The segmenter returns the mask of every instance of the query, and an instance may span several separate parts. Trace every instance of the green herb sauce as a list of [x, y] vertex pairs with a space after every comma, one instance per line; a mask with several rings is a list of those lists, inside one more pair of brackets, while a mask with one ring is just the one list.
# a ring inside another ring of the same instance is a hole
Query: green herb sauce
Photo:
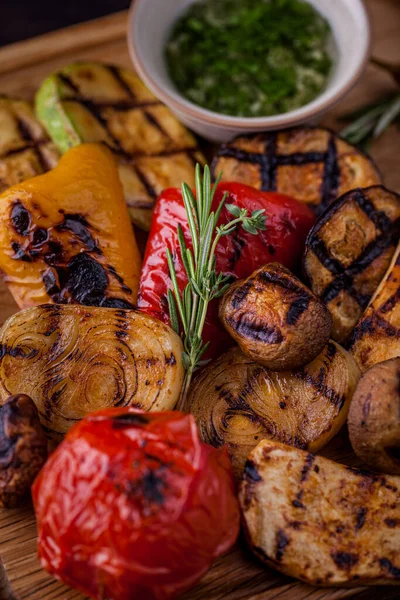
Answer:
[[323, 89], [331, 72], [332, 60], [327, 48], [330, 31], [329, 25], [311, 5], [302, 0], [203, 0], [192, 5], [174, 26], [166, 47], [166, 59], [172, 81], [187, 99], [212, 111], [233, 116], [256, 117], [280, 114], [300, 107], [312, 101]]

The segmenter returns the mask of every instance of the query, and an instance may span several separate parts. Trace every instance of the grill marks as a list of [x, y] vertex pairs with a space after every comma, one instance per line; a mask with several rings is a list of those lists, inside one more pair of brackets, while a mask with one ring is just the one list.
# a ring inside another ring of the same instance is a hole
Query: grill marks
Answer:
[[[136, 159], [144, 157], [172, 156], [182, 154], [187, 154], [193, 163], [197, 162], [193, 154], [199, 151], [198, 146], [173, 148], [161, 153], [146, 153], [138, 152], [131, 154], [124, 149], [120, 141], [112, 131], [109, 125], [108, 120], [103, 111], [107, 109], [115, 112], [113, 113], [126, 112], [132, 110], [140, 110], [145, 120], [160, 133], [166, 141], [173, 142], [171, 136], [153, 112], [145, 109], [164, 106], [158, 100], [142, 102], [137, 98], [133, 90], [125, 80], [117, 66], [104, 65], [119, 86], [129, 96], [129, 100], [121, 102], [114, 102], [102, 103], [83, 96], [79, 88], [66, 73], [58, 73], [57, 75], [64, 85], [69, 86], [75, 95], [75, 97], [64, 96], [63, 100], [80, 104], [99, 122], [113, 143], [112, 149], [119, 157], [122, 164], [130, 166], [143, 186], [150, 198], [156, 199], [158, 193], [146, 173], [144, 166], [138, 166]], [[148, 204], [139, 201], [133, 205], [138, 208], [149, 208]]]
[[[59, 303], [75, 302], [83, 305], [130, 309], [134, 306], [126, 300], [108, 296], [108, 290], [110, 282], [110, 276], [117, 281], [122, 292], [130, 294], [132, 292], [123, 279], [111, 265], [103, 266], [93, 255], [101, 257], [102, 253], [92, 232], [91, 226], [83, 215], [77, 214], [64, 214], [61, 222], [53, 228], [57, 232], [72, 232], [73, 238], [64, 242], [64, 246], [60, 242], [51, 240], [52, 228], [46, 229], [35, 226], [39, 219], [30, 213], [21, 201], [17, 199], [11, 206], [10, 219], [13, 228], [22, 240], [12, 242], [11, 247], [14, 253], [12, 259], [31, 263], [37, 260], [43, 260], [49, 267], [42, 273], [42, 279], [46, 292], [54, 302]], [[78, 239], [81, 244], [76, 254], [71, 256], [70, 245], [75, 253], [75, 246]]]
[[[261, 153], [246, 151], [236, 147], [235, 142], [221, 146], [212, 165], [212, 172], [215, 179], [219, 158], [232, 158], [239, 162], [259, 166], [261, 184], [260, 189], [264, 191], [273, 191], [277, 189], [277, 175], [280, 166], [288, 166], [299, 167], [312, 164], [324, 164], [324, 169], [320, 193], [320, 204], [311, 206], [319, 214], [336, 198], [340, 184], [340, 169], [338, 161], [338, 154], [335, 134], [331, 133], [328, 140], [326, 152], [296, 152], [289, 154], [278, 154], [278, 134], [273, 132], [266, 134], [260, 134], [259, 138], [263, 135], [265, 143], [265, 151]], [[251, 136], [244, 136], [240, 139], [251, 139]]]
[[[345, 194], [332, 205], [311, 231], [307, 240], [304, 266], [314, 291], [318, 290], [321, 299], [330, 307], [334, 320], [334, 337], [339, 341], [343, 341], [357, 322], [370, 300], [374, 290], [385, 273], [391, 250], [393, 254], [400, 235], [400, 196], [380, 186], [375, 186], [365, 189], [357, 189]], [[361, 221], [357, 209], [362, 211], [370, 223], [369, 227]], [[350, 311], [345, 306], [354, 306], [354, 302], [359, 308], [357, 313], [353, 307]], [[328, 248], [323, 239], [331, 239], [332, 246]], [[325, 271], [320, 271], [315, 259], [322, 265]], [[380, 208], [383, 204], [387, 212]], [[374, 264], [373, 273], [370, 267]]]

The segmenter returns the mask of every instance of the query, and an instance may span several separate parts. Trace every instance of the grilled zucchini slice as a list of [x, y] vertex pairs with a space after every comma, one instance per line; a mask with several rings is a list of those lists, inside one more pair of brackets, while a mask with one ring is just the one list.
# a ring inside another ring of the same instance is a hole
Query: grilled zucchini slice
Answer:
[[62, 153], [81, 142], [104, 142], [115, 154], [119, 163], [119, 170], [131, 218], [137, 225], [146, 230], [150, 228], [152, 209], [156, 198], [163, 189], [170, 187], [179, 187], [185, 180], [190, 186], [194, 185], [194, 169], [196, 162], [204, 163], [204, 159], [198, 148], [196, 139], [146, 87], [134, 73], [118, 67], [89, 62], [70, 65], [46, 79], [36, 95], [36, 110], [38, 117]]
[[0, 194], [11, 186], [45, 172], [55, 167], [59, 158], [59, 153], [56, 147], [49, 139], [44, 129], [35, 116], [32, 105], [26, 101], [0, 96]]
[[304, 451], [269, 440], [263, 440], [250, 455], [244, 473], [239, 496], [246, 534], [253, 552], [268, 566], [313, 585], [336, 586], [400, 584], [400, 477], [381, 475], [344, 466]]
[[400, 356], [400, 242], [385, 276], [365, 312], [348, 339], [346, 346], [353, 355], [363, 372], [378, 363]]
[[212, 164], [214, 177], [223, 171], [223, 181], [234, 181], [244, 183], [265, 191], [276, 191], [292, 196], [298, 200], [309, 205], [319, 216], [327, 206], [339, 196], [352, 189], [381, 183], [381, 178], [371, 160], [360, 151], [343, 140], [330, 130], [323, 128], [302, 127], [276, 132], [267, 132], [255, 135], [237, 137], [233, 142], [221, 146]]
[[357, 323], [387, 271], [395, 251], [400, 234], [400, 196], [379, 185], [364, 189], [356, 189], [345, 194], [331, 205], [312, 228], [307, 239], [304, 260], [304, 268], [313, 292], [326, 303], [333, 317], [333, 338], [340, 343], [346, 339]]
[[360, 376], [360, 371], [351, 355], [334, 342], [330, 341], [319, 356], [307, 366], [295, 371], [272, 371], [245, 356], [238, 348], [233, 348], [208, 366], [198, 375], [191, 387], [185, 409], [196, 418], [203, 441], [217, 447], [225, 444], [231, 457], [234, 471], [237, 476], [241, 476], [248, 454], [262, 438], [269, 438], [312, 451], [318, 451], [333, 437], [345, 423], [350, 403]]

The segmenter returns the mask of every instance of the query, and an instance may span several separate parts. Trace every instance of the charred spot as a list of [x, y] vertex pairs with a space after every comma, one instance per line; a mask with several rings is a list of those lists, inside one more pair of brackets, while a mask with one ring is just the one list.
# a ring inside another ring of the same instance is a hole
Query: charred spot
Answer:
[[300, 500], [296, 499], [292, 501], [292, 505], [296, 508], [306, 509], [305, 508], [305, 506]]
[[228, 318], [227, 321], [238, 334], [254, 341], [258, 341], [270, 344], [274, 344], [281, 343], [284, 339], [281, 331], [275, 327], [269, 327], [262, 323], [256, 323], [249, 319], [245, 313], [237, 322], [234, 318]]
[[287, 403], [285, 401], [281, 401], [279, 402], [279, 406], [281, 409], [285, 409], [287, 407]]
[[18, 346], [10, 347], [5, 344], [0, 344], [0, 359], [4, 358], [4, 356], [9, 356], [13, 358], [32, 358], [38, 354], [38, 349], [31, 349], [31, 351], [27, 353], [22, 348]]
[[20, 260], [24, 262], [32, 262], [32, 258], [22, 247], [18, 242], [14, 241], [11, 243], [11, 247], [14, 253], [14, 254], [11, 258], [14, 260]]
[[47, 244], [47, 250], [43, 255], [43, 259], [45, 263], [52, 267], [56, 267], [62, 261], [63, 257], [63, 248], [60, 242], [50, 240]]
[[42, 228], [36, 228], [33, 233], [32, 236], [32, 245], [35, 247], [41, 246], [48, 241], [48, 236], [49, 238], [48, 232], [46, 229]]
[[117, 330], [115, 333], [116, 337], [121, 340], [125, 339], [127, 336], [128, 335], [126, 331]]
[[49, 269], [43, 273], [42, 278], [43, 283], [46, 291], [49, 296], [53, 298], [59, 294], [60, 290], [57, 280], [56, 275], [52, 269]]
[[149, 358], [146, 360], [146, 364], [147, 368], [151, 368], [153, 366], [157, 363], [157, 360], [154, 358]]
[[390, 575], [396, 579], [400, 579], [400, 568], [395, 566], [388, 558], [384, 557], [379, 560], [379, 563], [381, 567], [387, 571]]
[[337, 352], [337, 348], [334, 343], [333, 344], [330, 340], [327, 345], [327, 357], [331, 360], [336, 356]]
[[384, 521], [387, 527], [391, 528], [395, 528], [399, 525], [400, 521], [398, 519], [392, 518], [386, 518]]
[[356, 531], [360, 530], [364, 525], [365, 524], [366, 516], [368, 511], [366, 507], [361, 507], [357, 509], [356, 518], [356, 523], [355, 527]]
[[164, 379], [159, 379], [158, 381], [157, 379], [156, 385], [161, 386], [163, 385], [164, 381]]
[[165, 363], [170, 366], [175, 366], [176, 364], [176, 360], [175, 356], [171, 351], [171, 353], [170, 357], [165, 356]]
[[315, 460], [315, 455], [308, 453], [305, 462], [301, 472], [300, 482], [302, 483], [306, 481], [309, 475], [309, 472], [312, 467]]
[[305, 293], [304, 288], [297, 284], [288, 274], [283, 274], [282, 272], [276, 273], [271, 270], [263, 270], [259, 272], [258, 277], [262, 283], [267, 284], [272, 284], [277, 285], [292, 292], [299, 294], [300, 296], [304, 296]]
[[79, 214], [65, 214], [62, 223], [55, 228], [60, 231], [71, 231], [86, 247], [90, 251], [98, 253], [101, 253], [96, 242], [90, 232], [90, 226], [85, 217]]
[[279, 563], [282, 560], [285, 550], [290, 541], [286, 534], [282, 529], [278, 529], [276, 536], [276, 559]]
[[134, 307], [135, 306], [128, 301], [123, 299], [115, 298], [106, 298], [104, 299], [103, 299], [100, 305], [101, 307], [110, 308], [116, 308], [133, 309]]
[[320, 469], [318, 465], [315, 465], [314, 468], [314, 472], [319, 473]]
[[228, 266], [231, 271], [234, 269], [237, 263], [241, 259], [242, 251], [246, 243], [244, 239], [240, 237], [238, 228], [237, 230], [236, 228], [231, 237], [231, 241], [233, 246], [233, 251], [231, 256], [228, 262]]
[[112, 417], [112, 425], [113, 429], [123, 429], [131, 427], [146, 426], [149, 422], [149, 418], [145, 415], [138, 413], [129, 413], [125, 414], [122, 414]]
[[287, 313], [286, 317], [286, 321], [288, 325], [295, 325], [301, 316], [307, 309], [309, 305], [310, 301], [310, 297], [308, 294], [304, 294], [292, 302]]
[[298, 521], [292, 521], [288, 523], [289, 526], [295, 530], [300, 530], [302, 526], [302, 522]]
[[343, 552], [332, 552], [331, 555], [336, 565], [339, 569], [346, 570], [350, 570], [358, 563], [359, 559], [358, 555], [353, 553]]
[[253, 286], [252, 282], [248, 281], [236, 289], [231, 300], [231, 304], [234, 309], [238, 309], [243, 303], [246, 299], [249, 293]]
[[24, 236], [28, 234], [31, 223], [31, 219], [29, 211], [26, 208], [18, 199], [12, 206], [11, 215], [11, 219], [12, 225], [14, 229], [19, 235]]
[[165, 501], [165, 496], [167, 489], [167, 485], [165, 477], [165, 471], [163, 467], [153, 470], [147, 470], [140, 479], [127, 483], [127, 492], [129, 496], [138, 496], [142, 498], [144, 503], [148, 503], [162, 505]]
[[257, 483], [261, 481], [262, 481], [262, 477], [260, 475], [256, 466], [253, 461], [249, 460], [247, 460], [245, 465], [244, 472], [244, 478], [248, 483], [253, 484]]

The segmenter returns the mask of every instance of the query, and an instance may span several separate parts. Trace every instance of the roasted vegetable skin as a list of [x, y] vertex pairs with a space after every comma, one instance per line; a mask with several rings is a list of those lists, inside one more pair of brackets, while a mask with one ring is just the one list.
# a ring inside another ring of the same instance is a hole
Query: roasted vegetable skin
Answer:
[[132, 308], [136, 300], [141, 261], [122, 191], [115, 162], [109, 150], [99, 144], [88, 144], [75, 147], [65, 155], [55, 169], [48, 173], [12, 187], [0, 196], [0, 267], [3, 277], [20, 308], [43, 304], [48, 302], [67, 303], [123, 308]]
[[[257, 237], [239, 228], [233, 234], [222, 237], [216, 248], [216, 271], [231, 276], [232, 280], [248, 277], [256, 268], [273, 261], [277, 261], [292, 269], [299, 267], [306, 237], [315, 220], [312, 211], [291, 198], [278, 194], [265, 194], [244, 185], [232, 183], [220, 184], [216, 191], [212, 208], [216, 211], [225, 193], [227, 193], [226, 202], [247, 210], [249, 215], [254, 211], [264, 209], [267, 222], [266, 231], [259, 231]], [[138, 299], [138, 307], [143, 311], [167, 323], [170, 322], [167, 293], [171, 286], [171, 282], [166, 255], [166, 247], [172, 252], [179, 287], [182, 292], [187, 283], [187, 278], [180, 252], [177, 232], [178, 224], [181, 225], [187, 246], [191, 248], [192, 244], [181, 190], [171, 189], [163, 192], [157, 201], [143, 264]], [[232, 339], [224, 330], [218, 318], [218, 303], [214, 301], [210, 303], [203, 334], [204, 342], [210, 342], [208, 357], [218, 356], [233, 343]], [[225, 206], [221, 213], [219, 224], [225, 224], [232, 220], [232, 215]]]
[[358, 457], [371, 468], [386, 473], [400, 474], [400, 415], [399, 411], [400, 401], [400, 358], [395, 358], [375, 365], [364, 374], [358, 385], [350, 407], [348, 423], [350, 438], [353, 448]]
[[30, 395], [38, 408], [42, 424], [49, 438], [59, 441], [72, 425], [94, 410], [116, 406], [132, 406], [149, 411], [173, 409], [178, 398], [183, 380], [183, 368], [181, 358], [183, 347], [179, 336], [170, 328], [157, 320], [133, 310], [110, 309], [106, 308], [56, 305], [46, 305], [17, 313], [6, 322], [0, 332], [0, 401], [5, 401], [10, 394], [22, 392]]
[[279, 372], [271, 371], [247, 357], [237, 348], [232, 349], [205, 368], [199, 373], [191, 387], [185, 409], [196, 418], [203, 441], [217, 447], [226, 445], [231, 458], [235, 474], [241, 476], [248, 455], [261, 439], [269, 438], [312, 451], [318, 451], [336, 434], [346, 421], [350, 402], [359, 379], [360, 373], [355, 361], [343, 348], [331, 341], [314, 361], [300, 370]]
[[224, 326], [239, 345], [244, 354], [261, 364], [272, 370], [281, 370], [298, 369], [309, 363], [320, 354], [330, 339], [331, 327], [331, 317], [325, 305], [287, 269], [278, 263], [272, 263], [257, 269], [249, 278], [234, 283], [228, 290], [220, 302], [219, 315]]
[[365, 312], [359, 321], [346, 342], [346, 346], [359, 364], [362, 372], [364, 372], [375, 364], [400, 356], [400, 243], [399, 243], [389, 268]]
[[18, 394], [9, 398], [0, 408], [0, 507], [5, 508], [15, 507], [26, 497], [35, 478], [46, 461], [47, 455], [47, 439], [41, 426], [37, 409], [32, 399], [23, 394]]
[[15, 184], [43, 173], [56, 166], [60, 155], [55, 145], [51, 142], [42, 126], [35, 116], [31, 103], [25, 101], [4, 96], [0, 96], [0, 193]]
[[33, 486], [33, 496], [39, 536], [39, 556], [43, 567], [69, 585], [94, 598], [106, 597], [114, 600], [149, 599], [171, 600], [196, 583], [209, 568], [214, 560], [228, 550], [236, 540], [239, 532], [239, 508], [235, 493], [231, 467], [225, 449], [218, 450], [201, 443], [193, 418], [178, 412], [146, 413], [130, 409], [114, 409], [90, 415], [71, 430], [65, 440], [52, 455]]
[[340, 342], [345, 341], [364, 311], [383, 278], [393, 256], [400, 236], [400, 196], [381, 186], [375, 186], [365, 189], [355, 189], [345, 194], [332, 204], [312, 228], [307, 239], [304, 260], [304, 269], [312, 289], [327, 305], [333, 317], [333, 338]]
[[125, 198], [132, 220], [146, 230], [150, 229], [152, 208], [157, 197], [164, 189], [173, 186], [180, 186], [183, 180], [194, 186], [194, 169], [196, 162], [203, 163], [204, 158], [198, 147], [196, 139], [175, 117], [144, 85], [134, 73], [126, 69], [100, 63], [87, 62], [71, 64], [46, 79], [36, 95], [36, 112], [43, 125], [62, 153], [83, 142], [103, 142], [112, 150], [119, 165], [119, 174], [123, 185]]
[[238, 137], [233, 141], [220, 147], [213, 162], [213, 171], [215, 176], [222, 171], [224, 181], [234, 181], [246, 184], [265, 191], [276, 191], [291, 196], [308, 205], [319, 215], [339, 196], [354, 188], [365, 187], [381, 183], [381, 177], [371, 160], [356, 148], [343, 140], [333, 132], [327, 129], [318, 127], [299, 127], [291, 129]]
[[263, 440], [251, 454], [245, 468], [239, 495], [246, 535], [252, 549], [258, 558], [269, 566], [312, 585], [329, 586], [392, 585], [400, 583], [399, 534], [400, 520], [400, 478], [350, 468], [321, 457], [269, 440]]

